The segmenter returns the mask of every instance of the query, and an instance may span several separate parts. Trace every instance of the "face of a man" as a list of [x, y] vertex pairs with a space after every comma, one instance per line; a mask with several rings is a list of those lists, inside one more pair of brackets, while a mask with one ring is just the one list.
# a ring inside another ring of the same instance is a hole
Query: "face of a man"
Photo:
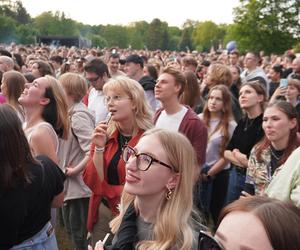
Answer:
[[160, 75], [155, 86], [155, 98], [163, 102], [167, 101], [175, 96], [178, 97], [179, 92], [181, 88], [179, 84], [176, 83], [175, 79], [172, 75], [167, 73], [164, 73]]
[[140, 65], [132, 62], [127, 62], [125, 65], [125, 72], [127, 76], [134, 79], [135, 76], [138, 72], [140, 68]]
[[295, 58], [292, 63], [293, 72], [299, 74], [300, 74], [300, 58]]
[[257, 64], [256, 58], [255, 55], [254, 55], [251, 53], [247, 53], [244, 60], [245, 68], [249, 69], [253, 69], [256, 68]]
[[97, 90], [102, 90], [103, 88], [104, 83], [105, 85], [105, 76], [102, 77], [98, 75], [94, 72], [85, 72], [85, 77], [87, 80], [91, 85], [92, 86]]
[[230, 54], [229, 56], [229, 60], [231, 65], [236, 65], [238, 62], [238, 56], [235, 54]]
[[118, 71], [119, 65], [119, 58], [112, 58], [112, 56], [109, 60], [108, 64], [109, 70], [111, 73], [116, 73]]

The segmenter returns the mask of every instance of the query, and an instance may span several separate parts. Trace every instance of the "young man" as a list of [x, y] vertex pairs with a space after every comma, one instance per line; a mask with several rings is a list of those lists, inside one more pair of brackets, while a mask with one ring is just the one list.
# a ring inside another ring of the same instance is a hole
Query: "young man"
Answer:
[[146, 98], [152, 109], [155, 111], [157, 106], [157, 103], [154, 96], [154, 91], [155, 81], [153, 78], [149, 76], [145, 76], [143, 71], [144, 65], [143, 58], [135, 54], [134, 54], [132, 55], [131, 55], [126, 58], [125, 71], [126, 75], [130, 78], [135, 80], [139, 82], [143, 88], [145, 92]]
[[111, 78], [115, 78], [119, 76], [125, 76], [127, 75], [123, 72], [119, 70], [120, 58], [121, 57], [117, 54], [111, 54], [109, 57], [108, 65], [109, 71]]
[[162, 103], [162, 107], [156, 113], [154, 117], [154, 122], [156, 127], [181, 132], [189, 139], [195, 150], [199, 168], [205, 161], [206, 150], [207, 142], [207, 130], [205, 126], [194, 111], [189, 107], [180, 104], [179, 99], [180, 95], [183, 93], [186, 82], [185, 77], [182, 72], [172, 67], [166, 67], [159, 77], [155, 86], [155, 98]]
[[101, 121], [104, 121], [107, 115], [107, 109], [105, 105], [105, 97], [102, 91], [104, 84], [108, 81], [109, 77], [108, 78], [109, 74], [107, 65], [100, 59], [94, 59], [88, 63], [84, 66], [85, 73], [85, 77], [92, 87], [89, 93], [88, 102], [88, 107], [93, 113], [94, 111], [96, 124], [97, 124]]

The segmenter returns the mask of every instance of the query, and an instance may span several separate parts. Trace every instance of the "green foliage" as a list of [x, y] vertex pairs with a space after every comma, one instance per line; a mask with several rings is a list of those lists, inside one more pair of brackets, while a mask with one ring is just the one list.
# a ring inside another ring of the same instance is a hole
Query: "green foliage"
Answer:
[[213, 46], [218, 49], [218, 45], [222, 42], [222, 37], [224, 37], [223, 31], [213, 22], [211, 21], [204, 21], [206, 22], [202, 22], [198, 23], [192, 33], [193, 43], [198, 50], [201, 49], [199, 50], [209, 51], [212, 46]]
[[165, 22], [161, 22], [160, 19], [155, 18], [151, 23], [150, 23], [148, 35], [148, 40], [147, 45], [148, 49], [153, 50], [159, 49], [164, 50], [168, 49], [169, 38], [168, 29], [168, 24]]
[[34, 29], [31, 24], [26, 24], [22, 25], [19, 25], [17, 28], [18, 39], [21, 44], [31, 44], [35, 43], [35, 39], [37, 32], [38, 31]]
[[92, 42], [92, 46], [95, 47], [103, 48], [108, 46], [108, 43], [107, 42], [102, 36], [94, 34], [89, 34], [88, 37], [91, 41]]
[[299, 40], [300, 28], [299, 20], [300, 12], [300, 0], [289, 0], [285, 1], [281, 0], [241, 0], [241, 3], [239, 7], [235, 8], [234, 12], [235, 18], [235, 25], [231, 27], [230, 34], [231, 37], [238, 42], [238, 48], [242, 51], [251, 50], [258, 51], [263, 50], [268, 54], [273, 52], [278, 53], [282, 53], [293, 46]]
[[118, 25], [108, 25], [104, 28], [103, 37], [105, 37], [109, 47], [113, 47], [118, 46], [122, 48], [124, 48], [128, 47], [128, 35], [126, 31], [126, 27]]
[[0, 42], [5, 43], [9, 43], [17, 40], [17, 33], [16, 26], [17, 28], [17, 23], [13, 18], [6, 16], [0, 15]]

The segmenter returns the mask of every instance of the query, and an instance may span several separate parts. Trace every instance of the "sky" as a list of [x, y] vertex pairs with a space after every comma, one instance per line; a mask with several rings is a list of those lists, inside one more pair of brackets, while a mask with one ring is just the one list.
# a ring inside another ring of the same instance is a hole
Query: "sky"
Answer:
[[33, 18], [45, 11], [61, 11], [65, 12], [66, 16], [84, 24], [97, 25], [101, 24], [104, 25], [110, 24], [114, 25], [118, 24], [127, 25], [133, 22], [145, 20], [149, 23], [155, 18], [158, 18], [162, 21], [166, 21], [171, 26], [175, 26], [182, 27], [183, 23], [188, 19], [199, 21], [204, 21], [211, 20], [217, 24], [224, 23], [232, 23], [233, 19], [232, 12], [233, 8], [239, 5], [239, 0], [150, 0], [146, 1], [140, 0], [46, 0], [22, 0], [23, 5]]

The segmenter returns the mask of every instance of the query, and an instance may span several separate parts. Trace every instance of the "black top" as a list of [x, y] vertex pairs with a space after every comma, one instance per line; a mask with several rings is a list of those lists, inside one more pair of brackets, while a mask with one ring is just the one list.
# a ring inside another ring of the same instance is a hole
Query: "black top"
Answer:
[[108, 179], [108, 183], [111, 185], [120, 185], [119, 177], [118, 168], [119, 161], [121, 157], [123, 147], [130, 141], [131, 137], [127, 136], [127, 137], [119, 133], [118, 140], [118, 149], [116, 153], [114, 155], [109, 163], [107, 173]]
[[239, 121], [233, 133], [233, 135], [226, 149], [229, 150], [237, 149], [242, 153], [247, 155], [247, 158], [249, 158], [250, 152], [254, 145], [259, 141], [260, 141], [264, 134], [262, 127], [262, 122], [263, 114], [262, 114], [257, 117], [253, 119], [249, 119], [247, 116]]
[[25, 240], [30, 238], [40, 231], [51, 218], [51, 203], [54, 197], [63, 191], [63, 184], [65, 177], [63, 173], [55, 163], [45, 156], [40, 156], [36, 158], [43, 163], [43, 168], [38, 164], [30, 164], [28, 167], [30, 178], [30, 183], [19, 183], [15, 188], [0, 194], [0, 250], [8, 249], [15, 245], [19, 244]]

